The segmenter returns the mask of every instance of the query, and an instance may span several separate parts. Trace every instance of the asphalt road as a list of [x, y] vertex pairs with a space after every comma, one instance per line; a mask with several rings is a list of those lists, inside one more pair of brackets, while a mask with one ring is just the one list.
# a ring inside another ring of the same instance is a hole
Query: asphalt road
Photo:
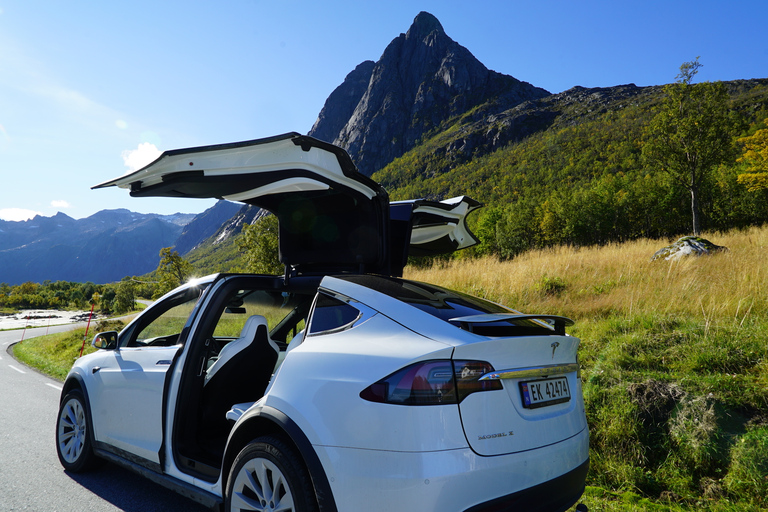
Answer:
[[[21, 511], [46, 512], [112, 512], [116, 511], [137, 512], [205, 512], [209, 510], [192, 501], [117, 466], [106, 464], [94, 472], [86, 474], [69, 474], [63, 470], [56, 455], [54, 433], [62, 384], [16, 361], [6, 352], [9, 345], [20, 340], [22, 330], [0, 332], [0, 512]], [[72, 329], [73, 325], [27, 329], [25, 339], [51, 332], [57, 332]]]

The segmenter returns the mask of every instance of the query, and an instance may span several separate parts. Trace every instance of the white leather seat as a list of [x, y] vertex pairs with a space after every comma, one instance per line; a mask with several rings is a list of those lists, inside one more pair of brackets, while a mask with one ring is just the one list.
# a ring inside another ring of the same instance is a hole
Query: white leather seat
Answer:
[[[254, 342], [256, 333], [259, 326], [263, 325], [267, 328], [267, 322], [264, 316], [258, 315], [252, 315], [246, 321], [239, 337], [225, 345], [220, 352], [217, 359], [206, 372], [205, 385], [207, 385], [211, 378], [233, 358], [243, 350]], [[276, 354], [279, 350], [275, 342], [270, 339], [269, 342]]]

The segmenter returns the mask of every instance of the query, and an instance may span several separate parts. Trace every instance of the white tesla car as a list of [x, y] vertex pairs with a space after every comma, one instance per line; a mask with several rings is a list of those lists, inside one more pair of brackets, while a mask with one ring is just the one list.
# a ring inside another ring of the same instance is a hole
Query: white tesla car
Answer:
[[572, 321], [558, 316], [524, 314], [497, 304], [432, 285], [399, 279], [408, 255], [452, 251], [475, 243], [463, 220], [479, 203], [463, 197], [443, 202], [414, 201], [389, 204], [386, 192], [377, 183], [359, 174], [343, 149], [294, 133], [268, 139], [166, 152], [148, 167], [100, 185], [128, 188], [133, 196], [221, 197], [266, 207], [278, 217], [283, 276], [219, 274], [190, 282], [161, 298], [120, 332], [99, 333], [92, 342], [100, 350], [76, 361], [65, 382], [56, 429], [56, 448], [67, 471], [84, 471], [103, 458], [121, 464], [210, 507], [224, 510], [382, 512], [405, 511], [564, 511], [577, 502], [583, 491], [588, 464], [588, 435], [577, 358], [579, 340], [565, 333]]

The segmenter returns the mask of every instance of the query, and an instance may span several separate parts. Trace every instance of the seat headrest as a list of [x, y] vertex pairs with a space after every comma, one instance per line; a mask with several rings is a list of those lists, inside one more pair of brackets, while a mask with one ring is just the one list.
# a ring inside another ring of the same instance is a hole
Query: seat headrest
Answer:
[[259, 326], [262, 325], [268, 327], [267, 321], [265, 317], [261, 315], [251, 315], [246, 321], [238, 339], [253, 339]]

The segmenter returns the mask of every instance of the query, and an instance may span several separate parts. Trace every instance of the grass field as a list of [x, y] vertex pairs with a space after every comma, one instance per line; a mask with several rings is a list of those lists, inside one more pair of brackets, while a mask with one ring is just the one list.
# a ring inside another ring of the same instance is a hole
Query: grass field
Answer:
[[591, 441], [591, 466], [585, 502], [592, 510], [720, 510], [764, 510], [768, 504], [768, 228], [705, 234], [705, 238], [730, 250], [705, 257], [691, 257], [675, 262], [649, 260], [665, 242], [647, 240], [589, 248], [562, 247], [526, 253], [506, 263], [491, 259], [456, 259], [425, 269], [408, 268], [406, 278], [436, 283], [500, 302], [527, 313], [561, 314], [577, 320], [570, 332], [582, 340], [580, 355]]
[[[667, 242], [646, 240], [584, 249], [565, 247], [529, 252], [505, 263], [494, 259], [457, 259], [427, 268], [407, 268], [405, 277], [438, 284], [509, 305], [524, 312], [561, 314], [577, 320], [570, 333], [581, 338], [582, 375], [591, 437], [591, 466], [583, 502], [593, 511], [753, 511], [768, 509], [768, 255], [768, 227], [703, 235], [730, 250], [705, 257], [691, 257], [677, 262], [649, 261], [652, 254]], [[16, 347], [16, 355], [62, 379], [82, 344], [82, 331], [68, 336], [36, 338]]]

